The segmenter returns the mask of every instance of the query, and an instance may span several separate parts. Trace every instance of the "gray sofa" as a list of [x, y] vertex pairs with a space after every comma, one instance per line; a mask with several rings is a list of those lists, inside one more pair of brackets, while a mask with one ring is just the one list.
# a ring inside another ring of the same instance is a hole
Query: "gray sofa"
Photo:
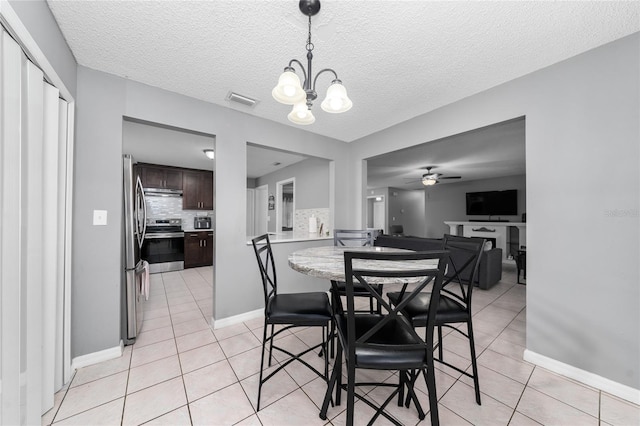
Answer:
[[[501, 280], [502, 274], [502, 249], [498, 248], [483, 251], [479, 266], [478, 274], [476, 280], [476, 286], [482, 289], [487, 289], [491, 287]], [[375, 246], [399, 248], [419, 251], [438, 250], [442, 248], [442, 239], [414, 237], [412, 236], [401, 236], [379, 235], [374, 242]]]

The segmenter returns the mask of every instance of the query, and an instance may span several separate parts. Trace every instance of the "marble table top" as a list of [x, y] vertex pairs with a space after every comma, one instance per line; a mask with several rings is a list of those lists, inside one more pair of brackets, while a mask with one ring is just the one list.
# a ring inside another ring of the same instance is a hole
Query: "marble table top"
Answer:
[[[382, 252], [409, 252], [411, 251], [396, 248], [380, 247], [348, 247], [322, 246], [308, 248], [291, 253], [288, 258], [288, 263], [291, 268], [301, 273], [320, 278], [337, 281], [345, 281], [344, 264], [344, 251]], [[393, 270], [397, 270], [399, 262], [369, 261], [371, 260], [354, 260], [354, 268], [383, 270], [391, 268], [384, 263], [394, 263]], [[401, 262], [407, 265], [407, 269], [414, 269], [417, 263], [420, 267], [427, 268], [437, 268], [438, 260], [413, 261]], [[372, 279], [370, 283], [393, 283], [396, 281], [389, 278], [383, 279]], [[402, 284], [406, 282], [406, 280], [397, 280], [397, 283]]]

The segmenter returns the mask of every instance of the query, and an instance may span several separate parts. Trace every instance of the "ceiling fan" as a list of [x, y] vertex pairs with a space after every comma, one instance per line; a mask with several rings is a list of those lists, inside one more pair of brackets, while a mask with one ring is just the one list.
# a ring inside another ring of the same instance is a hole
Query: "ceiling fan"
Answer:
[[426, 173], [422, 175], [421, 179], [414, 179], [405, 183], [407, 184], [419, 181], [425, 186], [431, 186], [437, 184], [440, 180], [453, 179], [460, 179], [462, 176], [446, 176], [440, 173], [432, 173], [431, 170], [436, 167], [432, 166], [429, 166], [421, 168], [426, 170]]

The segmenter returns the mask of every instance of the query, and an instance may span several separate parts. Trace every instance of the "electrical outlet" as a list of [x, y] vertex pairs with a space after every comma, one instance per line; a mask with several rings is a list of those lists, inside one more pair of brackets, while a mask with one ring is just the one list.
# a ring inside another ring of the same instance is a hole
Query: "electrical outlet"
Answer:
[[106, 225], [107, 225], [107, 211], [105, 210], [94, 210], [93, 213], [93, 225], [101, 226]]

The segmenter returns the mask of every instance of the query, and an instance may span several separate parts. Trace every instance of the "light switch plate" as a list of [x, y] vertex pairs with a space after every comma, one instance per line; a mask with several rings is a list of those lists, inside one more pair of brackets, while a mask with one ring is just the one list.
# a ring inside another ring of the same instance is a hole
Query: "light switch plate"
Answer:
[[94, 210], [93, 213], [93, 225], [107, 225], [107, 211], [105, 210]]

